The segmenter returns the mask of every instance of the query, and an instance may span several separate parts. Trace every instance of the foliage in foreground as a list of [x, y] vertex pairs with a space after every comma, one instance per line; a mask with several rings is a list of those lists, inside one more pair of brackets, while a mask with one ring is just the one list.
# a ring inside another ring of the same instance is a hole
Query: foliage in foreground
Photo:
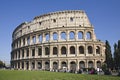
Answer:
[[9, 70], [0, 70], [0, 80], [120, 80], [120, 77], [115, 76], [111, 76], [99, 75], [94, 75], [80, 74], [67, 73], [55, 72], [40, 71], [23, 71]]

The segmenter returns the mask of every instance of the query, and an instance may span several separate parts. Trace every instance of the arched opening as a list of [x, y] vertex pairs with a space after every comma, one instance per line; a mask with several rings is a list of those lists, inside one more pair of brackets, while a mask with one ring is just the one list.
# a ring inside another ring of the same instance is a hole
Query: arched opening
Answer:
[[70, 48], [70, 54], [75, 54], [75, 48], [76, 47], [72, 46]]
[[70, 68], [71, 72], [75, 73], [76, 69], [76, 64], [73, 60], [71, 63], [70, 61]]
[[27, 44], [30, 45], [30, 37], [27, 37]]
[[87, 32], [86, 37], [86, 39], [91, 39], [91, 32]]
[[50, 36], [47, 32], [45, 35], [46, 39], [46, 41], [49, 41], [50, 40]]
[[49, 55], [50, 51], [48, 47], [45, 47], [45, 55]]
[[35, 44], [36, 42], [36, 37], [34, 35], [32, 38], [33, 43]]
[[42, 35], [39, 35], [39, 42], [42, 42]]
[[83, 46], [79, 46], [79, 52], [80, 54], [84, 54], [84, 47]]
[[67, 67], [67, 63], [63, 61], [61, 64], [61, 68], [63, 69], [63, 68]]
[[49, 70], [49, 62], [45, 62], [45, 70]]
[[53, 55], [57, 55], [58, 52], [57, 47], [53, 47]]
[[83, 39], [83, 32], [80, 32], [79, 30], [78, 35], [78, 39]]
[[42, 48], [40, 48], [42, 47], [38, 48], [38, 56], [41, 56], [42, 54]]
[[58, 35], [55, 31], [53, 34], [53, 40], [58, 40]]
[[38, 69], [42, 69], [42, 65], [41, 62], [38, 62]]
[[70, 40], [75, 39], [75, 34], [72, 30], [69, 34], [69, 38]]
[[24, 62], [22, 62], [22, 69], [24, 69]]
[[92, 46], [88, 46], [88, 54], [92, 54], [93, 53], [93, 49]]
[[100, 47], [98, 45], [96, 48], [96, 54], [100, 54]]
[[29, 62], [26, 62], [26, 68], [28, 71], [29, 67]]
[[36, 63], [32, 62], [32, 69], [35, 69], [35, 64]]
[[79, 69], [85, 68], [85, 65], [84, 61], [80, 61], [79, 64]]
[[53, 62], [53, 70], [57, 70], [58, 68], [58, 63], [57, 62]]
[[65, 55], [66, 53], [66, 47], [63, 46], [61, 49], [61, 54]]
[[93, 68], [94, 66], [92, 61], [89, 61], [88, 64], [88, 68]]
[[97, 68], [101, 68], [101, 62], [99, 61], [97, 61]]
[[64, 32], [61, 33], [61, 38], [62, 40], [66, 40], [66, 33]]

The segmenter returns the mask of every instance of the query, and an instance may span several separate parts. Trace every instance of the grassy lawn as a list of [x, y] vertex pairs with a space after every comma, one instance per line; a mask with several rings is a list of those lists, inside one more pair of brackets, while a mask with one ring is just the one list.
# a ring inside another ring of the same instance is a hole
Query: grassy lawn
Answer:
[[23, 71], [9, 70], [0, 70], [0, 80], [120, 80], [120, 77], [115, 76], [111, 76], [99, 75], [94, 75], [80, 74], [67, 73], [55, 72], [41, 71]]

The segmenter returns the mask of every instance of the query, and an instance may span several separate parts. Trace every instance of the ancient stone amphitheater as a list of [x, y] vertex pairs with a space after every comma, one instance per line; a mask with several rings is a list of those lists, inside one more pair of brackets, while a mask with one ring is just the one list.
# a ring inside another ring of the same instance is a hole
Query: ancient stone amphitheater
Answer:
[[87, 16], [85, 12], [81, 10], [68, 10], [66, 11], [59, 11], [41, 15], [36, 17], [30, 22], [25, 22], [21, 24], [13, 31], [12, 38], [12, 42], [11, 61], [11, 66], [16, 69], [31, 70], [63, 70], [63, 69], [76, 71], [83, 68], [100, 68], [102, 64], [105, 60], [105, 44], [99, 40], [97, 40], [95, 34], [94, 29]]

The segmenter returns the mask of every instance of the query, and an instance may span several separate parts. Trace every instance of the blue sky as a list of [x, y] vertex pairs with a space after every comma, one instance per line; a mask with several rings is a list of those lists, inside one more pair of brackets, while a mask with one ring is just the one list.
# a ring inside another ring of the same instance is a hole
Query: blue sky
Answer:
[[120, 0], [0, 0], [0, 60], [2, 60], [8, 63], [10, 61], [10, 57], [12, 38], [12, 33], [15, 28], [21, 23], [27, 21], [29, 22], [30, 21], [36, 16], [38, 16], [45, 13], [57, 11], [66, 10], [84, 10], [87, 14], [89, 18], [95, 29], [95, 31], [97, 38], [105, 42], [105, 40], [108, 40], [113, 48], [113, 44], [119, 40], [120, 38]]

